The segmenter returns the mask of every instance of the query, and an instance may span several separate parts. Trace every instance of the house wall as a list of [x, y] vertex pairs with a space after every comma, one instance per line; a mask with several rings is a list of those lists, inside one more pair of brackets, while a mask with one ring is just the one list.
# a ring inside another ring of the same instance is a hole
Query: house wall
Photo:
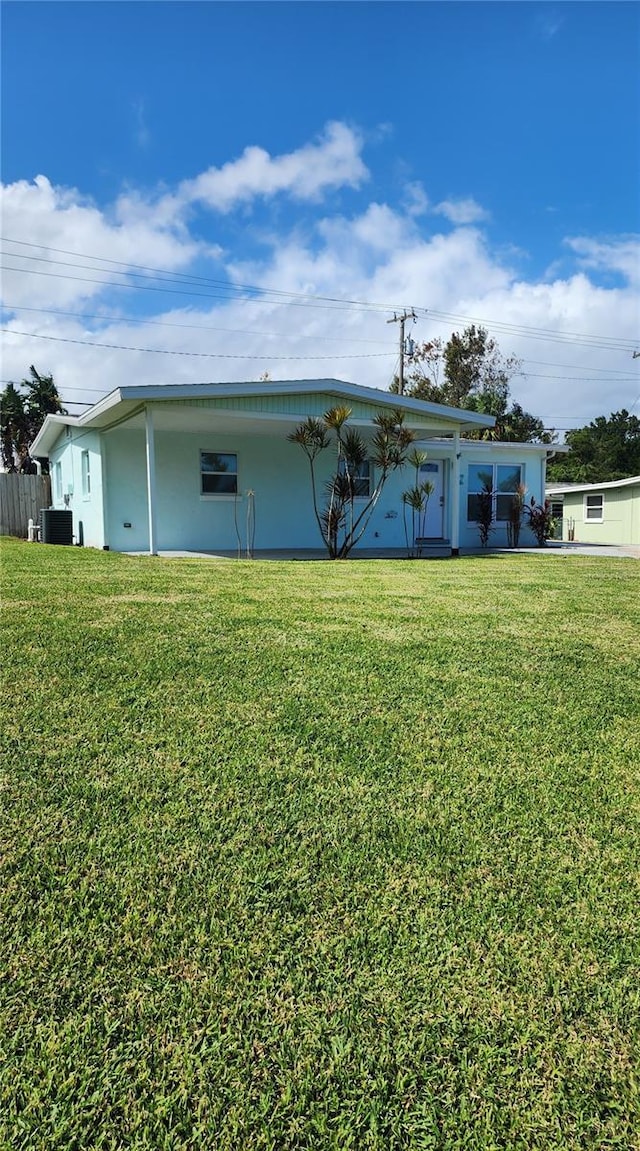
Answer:
[[[544, 489], [546, 454], [544, 449], [534, 452], [517, 444], [507, 447], [498, 447], [482, 441], [477, 443], [468, 442], [464, 444], [460, 464], [460, 549], [476, 548], [480, 546], [478, 523], [468, 520], [469, 465], [480, 465], [488, 467], [494, 465], [521, 466], [521, 481], [526, 487], [525, 499], [528, 504], [533, 496], [538, 504], [544, 501]], [[489, 541], [489, 547], [507, 547], [507, 524], [502, 522], [495, 522]], [[534, 535], [526, 525], [526, 517], [524, 517], [520, 537], [520, 546], [533, 546], [536, 542]]]
[[[255, 550], [322, 547], [313, 509], [308, 461], [299, 446], [288, 443], [284, 436], [155, 431], [157, 538], [158, 550], [206, 550], [235, 551], [238, 546], [237, 524], [242, 548], [246, 547], [248, 490], [255, 492]], [[103, 464], [107, 491], [105, 543], [117, 551], [147, 551], [149, 546], [145, 441], [144, 431], [123, 425], [102, 434]], [[483, 445], [464, 445], [460, 465], [460, 548], [479, 547], [478, 525], [467, 522], [467, 463], [520, 464], [528, 498], [543, 499], [543, 454]], [[405, 544], [401, 492], [413, 484], [413, 472], [407, 467], [389, 478], [360, 547], [403, 548]], [[228, 496], [205, 497], [201, 496], [200, 451], [235, 452], [238, 457], [238, 500]], [[443, 460], [444, 534], [449, 536], [453, 455], [451, 441], [422, 444], [430, 460]], [[318, 489], [322, 497], [322, 484], [331, 471], [333, 457], [328, 451], [318, 458]], [[506, 525], [499, 525], [491, 538], [492, 546], [506, 546]], [[523, 527], [521, 543], [533, 543], [533, 536]]]
[[640, 484], [617, 488], [590, 489], [588, 495], [602, 494], [604, 501], [602, 522], [592, 521], [585, 522], [584, 513], [584, 498], [587, 492], [564, 492], [563, 537], [566, 541], [569, 537], [570, 520], [574, 520], [574, 540], [578, 542], [629, 545], [640, 545]]
[[[73, 514], [73, 534], [75, 543], [101, 548], [105, 545], [103, 502], [103, 479], [101, 437], [99, 432], [62, 427], [60, 437], [50, 455], [51, 497], [52, 507], [59, 509], [69, 508]], [[90, 485], [89, 494], [83, 493], [82, 474], [82, 454], [88, 452]], [[61, 465], [61, 491], [57, 485], [56, 464]], [[64, 496], [68, 495], [68, 506], [65, 502]]]
[[[248, 491], [254, 491], [255, 549], [316, 548], [323, 546], [314, 516], [308, 462], [301, 449], [280, 437], [167, 432], [155, 431], [157, 535], [158, 550], [236, 550], [238, 546], [237, 524], [242, 546], [246, 548]], [[104, 433], [104, 467], [108, 478], [107, 541], [113, 550], [135, 551], [149, 548], [145, 439], [143, 430], [130, 430], [123, 426]], [[238, 498], [223, 496], [201, 496], [200, 451], [235, 452], [238, 457]], [[400, 487], [391, 502], [385, 491], [363, 541], [363, 546], [400, 547], [404, 545], [399, 497]], [[318, 489], [331, 472], [331, 458], [328, 452], [318, 463]]]

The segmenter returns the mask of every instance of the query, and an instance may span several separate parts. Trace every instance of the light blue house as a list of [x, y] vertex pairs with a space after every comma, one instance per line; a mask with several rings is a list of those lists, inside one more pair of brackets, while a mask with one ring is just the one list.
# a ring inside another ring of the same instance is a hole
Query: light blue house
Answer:
[[[48, 416], [31, 449], [34, 456], [50, 458], [53, 508], [71, 508], [76, 543], [124, 552], [193, 551], [235, 554], [251, 540], [255, 553], [323, 548], [313, 512], [308, 463], [302, 450], [286, 438], [308, 416], [318, 416], [339, 404], [351, 409], [350, 421], [365, 439], [373, 437], [375, 414], [400, 408], [427, 459], [422, 472], [434, 485], [424, 532], [433, 546], [456, 552], [478, 546], [478, 529], [473, 517], [483, 477], [492, 477], [497, 527], [490, 541], [495, 546], [506, 545], [506, 514], [511, 494], [521, 482], [539, 502], [544, 498], [546, 459], [553, 449], [540, 445], [465, 440], [464, 434], [493, 426], [493, 418], [339, 381], [321, 380], [120, 387], [79, 416]], [[414, 481], [410, 468], [391, 474], [358, 548], [386, 552], [405, 548], [402, 493]], [[359, 480], [363, 498], [376, 478], [367, 463]], [[317, 461], [329, 477], [335, 457], [328, 451]], [[524, 528], [521, 543], [532, 542]]]

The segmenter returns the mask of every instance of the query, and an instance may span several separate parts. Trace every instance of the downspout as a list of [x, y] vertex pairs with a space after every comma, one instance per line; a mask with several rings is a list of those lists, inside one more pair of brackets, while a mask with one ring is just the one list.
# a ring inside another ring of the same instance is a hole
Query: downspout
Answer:
[[151, 405], [145, 405], [145, 429], [146, 451], [147, 481], [148, 513], [149, 539], [149, 555], [157, 555], [156, 508], [156, 481], [155, 458], [155, 445], [153, 415]]
[[456, 431], [453, 438], [454, 446], [454, 456], [452, 461], [451, 478], [452, 487], [450, 504], [451, 508], [451, 553], [453, 557], [459, 555], [459, 529], [460, 507], [460, 432]]

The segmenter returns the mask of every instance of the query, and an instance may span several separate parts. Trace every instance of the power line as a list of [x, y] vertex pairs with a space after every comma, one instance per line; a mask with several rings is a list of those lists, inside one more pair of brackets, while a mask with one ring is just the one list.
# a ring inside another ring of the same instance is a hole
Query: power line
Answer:
[[[599, 368], [589, 364], [589, 371], [604, 373], [615, 374], [616, 378], [626, 376], [633, 379], [638, 379], [638, 372], [630, 371], [628, 372], [621, 370], [609, 368]], [[553, 362], [532, 360], [528, 358], [523, 358], [522, 363], [531, 363], [542, 366], [548, 366], [579, 370], [584, 370], [584, 365], [576, 365]]]
[[[83, 319], [90, 319], [129, 324], [133, 323], [146, 324], [163, 327], [201, 331], [215, 331], [243, 335], [256, 335], [283, 339], [288, 337], [289, 333], [279, 332], [268, 332], [256, 330], [232, 328], [209, 325], [183, 324], [150, 319], [145, 317], [116, 316], [99, 313], [93, 314], [70, 311], [59, 309], [30, 307], [5, 303], [1, 307], [8, 312], [22, 311], [73, 317]], [[296, 338], [308, 340], [316, 339], [324, 341], [337, 342], [344, 342], [347, 338], [350, 344], [354, 343], [381, 346], [388, 346], [385, 341], [377, 340], [355, 339], [350, 337], [336, 337], [321, 335], [308, 336], [301, 334], [297, 334]]]
[[[289, 333], [235, 328], [213, 325], [182, 324], [141, 317], [80, 312], [67, 310], [19, 305], [5, 302], [2, 306], [5, 311], [12, 312], [22, 311], [42, 314], [63, 316], [86, 320], [94, 320], [125, 324], [142, 324], [170, 328], [199, 331], [213, 331], [241, 335], [253, 335], [286, 339]], [[589, 376], [561, 376], [533, 373], [527, 370], [523, 374], [525, 378], [567, 379], [567, 381], [612, 383], [625, 382], [627, 378], [633, 380], [638, 379], [638, 372], [607, 368], [600, 368], [589, 364], [588, 371], [611, 375], [611, 380], [602, 380]], [[342, 343], [348, 338], [350, 343], [384, 346], [386, 342], [348, 337], [334, 337], [316, 334], [308, 336], [297, 334], [296, 339], [327, 341]], [[522, 363], [564, 368], [568, 371], [584, 371], [585, 365], [568, 364], [523, 358]]]
[[514, 325], [506, 322], [441, 312], [429, 308], [428, 313], [429, 318], [439, 322], [450, 324], [452, 320], [481, 324], [496, 330], [499, 334], [517, 336], [523, 338], [541, 339], [545, 341], [578, 344], [583, 344], [588, 347], [601, 348], [605, 350], [628, 352], [635, 344], [631, 341], [626, 339], [581, 333], [561, 332], [557, 330], [532, 327], [528, 328], [523, 325]]
[[[316, 295], [254, 285], [236, 284], [231, 281], [212, 277], [202, 277], [191, 274], [129, 263], [108, 258], [80, 252], [60, 249], [5, 237], [0, 237], [0, 241], [78, 257], [110, 264], [116, 264], [126, 270], [121, 272], [114, 268], [112, 272], [105, 268], [94, 268], [89, 265], [77, 264], [66, 261], [52, 260], [47, 257], [33, 256], [19, 253], [7, 252], [6, 255], [21, 258], [96, 271], [100, 270], [107, 274], [130, 275], [138, 275], [145, 272], [153, 272], [152, 276], [143, 278], [161, 279], [169, 276], [171, 282], [206, 285], [210, 284], [230, 292], [254, 292], [259, 294], [286, 298], [288, 303], [294, 300], [319, 302], [323, 304], [351, 305], [360, 309], [378, 311], [390, 311], [393, 305], [378, 304], [339, 297]], [[9, 269], [26, 271], [29, 269]]]
[[153, 354], [201, 358], [249, 360], [291, 361], [296, 362], [302, 361], [359, 359], [395, 356], [396, 352], [376, 353], [362, 353], [339, 356], [275, 356], [258, 354], [216, 353], [134, 347], [103, 342], [91, 341], [34, 333], [24, 332], [7, 328], [0, 328], [0, 332], [8, 334], [72, 344], [117, 350], [123, 350]]
[[[259, 305], [269, 305], [273, 307], [294, 306], [307, 308], [314, 307], [324, 308], [328, 310], [361, 311], [389, 311], [386, 307], [372, 305], [352, 306], [350, 302], [316, 303], [293, 299], [275, 300], [264, 298], [252, 298], [248, 296], [232, 296], [192, 290], [183, 290], [144, 284], [132, 283], [75, 276], [65, 273], [47, 272], [40, 269], [22, 268], [4, 265], [1, 270], [20, 273], [58, 278], [78, 282], [95, 284], [110, 288], [123, 288], [136, 291], [150, 291], [170, 294], [221, 300], [228, 303], [232, 302]], [[93, 269], [103, 271], [107, 269]]]
[[[253, 285], [237, 284], [212, 277], [203, 277], [119, 261], [109, 258], [6, 237], [0, 237], [4, 242], [115, 265], [133, 272], [121, 272], [73, 264], [67, 265], [113, 274], [138, 276], [138, 272], [154, 272], [153, 278], [170, 277], [168, 282], [182, 284], [209, 284], [221, 287], [228, 293], [247, 292], [258, 293], [261, 299], [193, 292], [176, 294], [201, 295], [228, 300], [237, 299], [246, 303], [296, 304], [300, 306], [336, 307], [348, 310], [381, 311], [399, 310], [399, 305], [387, 305], [341, 298], [292, 292]], [[503, 333], [566, 343], [584, 343], [588, 346], [627, 351], [637, 346], [637, 341], [594, 334], [567, 332], [485, 319], [421, 307], [414, 310], [439, 322], [462, 321], [485, 324]], [[82, 277], [64, 276], [60, 273], [40, 273], [35, 274], [57, 275], [58, 277], [113, 286], [123, 286], [149, 290], [147, 285], [120, 284], [116, 281], [95, 281]], [[51, 260], [45, 257], [32, 257], [15, 253], [6, 253], [24, 259], [33, 259], [63, 265], [67, 262]], [[10, 271], [28, 273], [32, 269], [6, 268]], [[154, 287], [150, 290], [171, 290]], [[275, 300], [266, 297], [281, 297]]]

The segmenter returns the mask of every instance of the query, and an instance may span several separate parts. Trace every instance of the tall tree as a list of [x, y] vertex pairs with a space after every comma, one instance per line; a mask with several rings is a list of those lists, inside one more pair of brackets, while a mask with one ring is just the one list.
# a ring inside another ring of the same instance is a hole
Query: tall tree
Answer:
[[17, 387], [13, 382], [9, 382], [0, 395], [0, 406], [1, 420], [0, 433], [3, 465], [7, 470], [27, 472], [35, 471], [35, 464], [29, 453], [30, 445], [38, 433], [48, 414], [68, 414], [63, 406], [52, 375], [41, 375], [32, 364], [29, 378], [23, 379]]
[[[417, 346], [408, 358], [410, 370], [407, 376], [406, 394], [429, 401], [493, 416], [496, 420], [496, 428], [475, 434], [480, 438], [520, 441], [553, 442], [554, 434], [545, 431], [541, 420], [526, 411], [517, 403], [510, 404], [510, 381], [514, 376], [522, 374], [522, 363], [516, 356], [504, 356], [496, 342], [483, 327], [472, 324], [461, 333], [453, 333], [446, 345], [437, 339]], [[398, 392], [398, 380], [391, 385], [391, 391]]]
[[623, 409], [607, 417], [601, 415], [587, 425], [567, 432], [565, 439], [570, 449], [568, 453], [549, 465], [548, 478], [553, 483], [601, 483], [640, 475], [640, 419]]
[[2, 464], [7, 471], [12, 472], [22, 470], [22, 464], [29, 456], [29, 434], [23, 394], [18, 391], [14, 383], [9, 382], [0, 394], [0, 436]]

